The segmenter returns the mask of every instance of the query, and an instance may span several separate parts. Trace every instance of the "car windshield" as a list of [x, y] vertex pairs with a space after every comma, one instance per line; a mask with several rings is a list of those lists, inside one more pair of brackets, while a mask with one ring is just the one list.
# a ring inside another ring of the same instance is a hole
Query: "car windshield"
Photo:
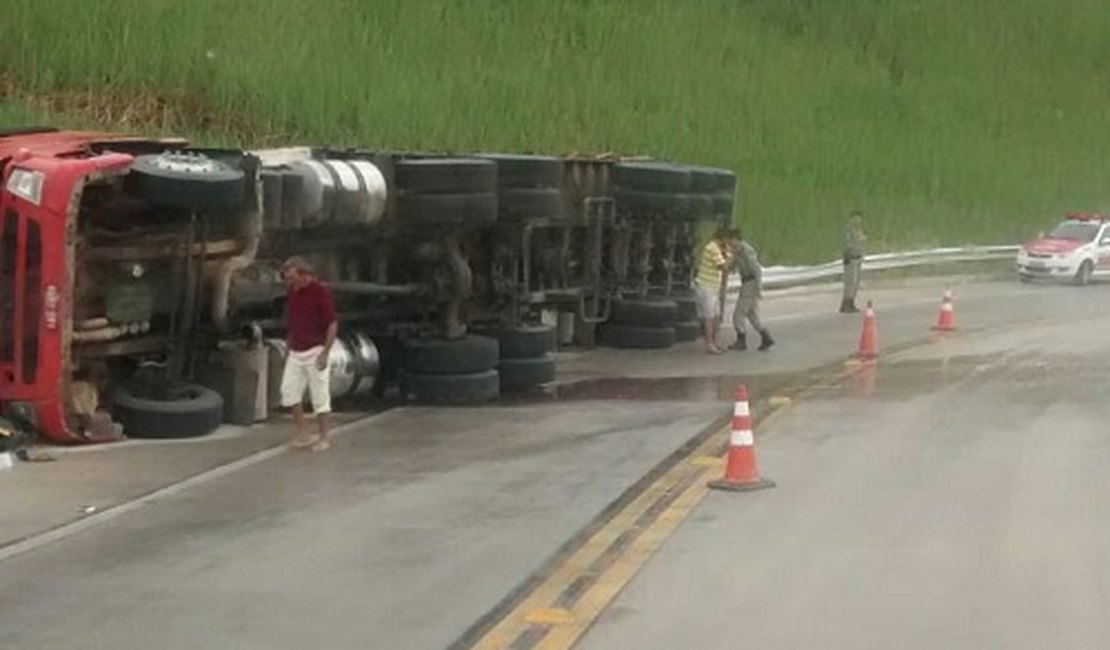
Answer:
[[1084, 242], [1088, 242], [1093, 241], [1097, 234], [1099, 229], [1099, 225], [1095, 223], [1080, 222], [1074, 221], [1067, 221], [1061, 223], [1055, 227], [1048, 236], [1053, 239], [1060, 239]]

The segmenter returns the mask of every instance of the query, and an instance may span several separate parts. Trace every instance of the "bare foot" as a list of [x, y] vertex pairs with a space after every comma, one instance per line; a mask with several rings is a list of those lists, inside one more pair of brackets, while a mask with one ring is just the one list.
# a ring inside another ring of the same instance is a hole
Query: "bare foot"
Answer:
[[321, 452], [329, 450], [331, 447], [330, 441], [325, 438], [320, 438], [311, 446], [311, 451], [316, 452]]
[[315, 445], [319, 439], [319, 435], [306, 434], [302, 434], [297, 436], [294, 440], [289, 443], [289, 447], [296, 449], [306, 449]]

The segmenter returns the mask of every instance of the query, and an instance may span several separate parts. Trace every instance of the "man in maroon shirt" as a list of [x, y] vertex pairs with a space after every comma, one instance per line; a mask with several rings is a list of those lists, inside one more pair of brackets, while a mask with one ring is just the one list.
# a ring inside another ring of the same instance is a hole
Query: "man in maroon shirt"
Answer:
[[[338, 323], [333, 299], [329, 290], [318, 281], [310, 265], [301, 257], [292, 257], [284, 263], [282, 269], [287, 289], [286, 314], [286, 332], [287, 354], [281, 388], [282, 406], [291, 410], [296, 424], [297, 436], [291, 444], [294, 448], [310, 448], [315, 451], [323, 451], [329, 448], [329, 416], [330, 412], [329, 355], [337, 334]], [[315, 435], [308, 433], [302, 405], [306, 388], [309, 392], [319, 432]]]

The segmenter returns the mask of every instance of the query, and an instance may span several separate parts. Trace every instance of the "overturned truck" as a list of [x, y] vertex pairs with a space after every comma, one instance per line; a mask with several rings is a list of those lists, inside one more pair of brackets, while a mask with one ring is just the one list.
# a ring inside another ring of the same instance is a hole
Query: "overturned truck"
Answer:
[[293, 254], [310, 259], [335, 296], [342, 327], [331, 357], [332, 389], [336, 398], [399, 396], [403, 399], [445, 404], [481, 401], [550, 384], [555, 379], [555, 349], [561, 345], [661, 348], [698, 337], [691, 280], [699, 228], [732, 219], [737, 177], [727, 170], [632, 159], [485, 154], [447, 155], [305, 148], [246, 151], [190, 148], [185, 141], [39, 129], [0, 132], [3, 191], [0, 206], [0, 401], [4, 414], [58, 443], [75, 443], [131, 437], [183, 437], [207, 434], [224, 420], [258, 421], [268, 414], [268, 375], [280, 364], [284, 293], [279, 264]]

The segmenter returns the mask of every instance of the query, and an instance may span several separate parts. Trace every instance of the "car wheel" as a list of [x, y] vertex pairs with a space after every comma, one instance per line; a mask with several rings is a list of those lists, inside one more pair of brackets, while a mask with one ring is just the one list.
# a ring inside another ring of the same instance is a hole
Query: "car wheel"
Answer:
[[1090, 260], [1086, 260], [1081, 265], [1076, 274], [1074, 281], [1077, 286], [1084, 286], [1090, 284], [1093, 273], [1093, 265]]

